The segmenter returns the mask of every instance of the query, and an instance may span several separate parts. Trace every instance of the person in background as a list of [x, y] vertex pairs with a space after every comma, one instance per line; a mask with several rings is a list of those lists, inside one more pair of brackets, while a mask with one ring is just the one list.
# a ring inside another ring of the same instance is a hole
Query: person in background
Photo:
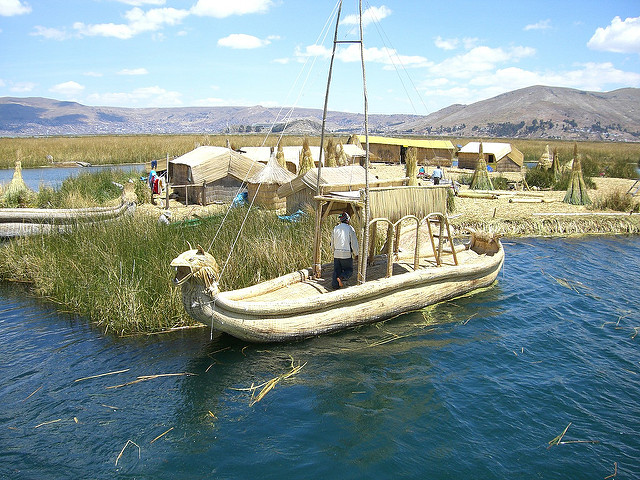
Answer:
[[439, 185], [440, 181], [443, 177], [443, 173], [439, 165], [437, 165], [432, 174], [432, 177], [434, 185]]
[[332, 280], [332, 287], [335, 289], [344, 287], [347, 280], [352, 276], [353, 270], [353, 257], [354, 253], [357, 260], [358, 252], [358, 240], [354, 229], [350, 224], [350, 217], [347, 212], [343, 212], [339, 217], [340, 223], [334, 227], [331, 238], [331, 243], [334, 259], [334, 266]]

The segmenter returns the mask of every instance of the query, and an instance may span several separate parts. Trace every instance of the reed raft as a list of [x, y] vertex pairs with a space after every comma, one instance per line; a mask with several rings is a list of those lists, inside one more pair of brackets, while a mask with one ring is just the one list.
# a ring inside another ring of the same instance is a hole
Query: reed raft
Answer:
[[507, 219], [494, 218], [488, 219], [471, 219], [467, 217], [452, 218], [449, 223], [457, 230], [462, 231], [469, 228], [479, 230], [491, 231], [506, 237], [587, 235], [606, 234], [640, 234], [640, 214], [621, 213], [617, 215], [601, 215], [585, 213], [578, 215], [557, 215], [553, 214], [532, 216], [527, 218]]

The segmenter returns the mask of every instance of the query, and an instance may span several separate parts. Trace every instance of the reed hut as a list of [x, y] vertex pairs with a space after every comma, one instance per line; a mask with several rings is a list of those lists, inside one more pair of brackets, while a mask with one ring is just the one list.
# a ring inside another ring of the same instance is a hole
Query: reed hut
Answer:
[[356, 165], [364, 165], [365, 162], [366, 152], [360, 144], [344, 144], [340, 143], [336, 146], [337, 166], [343, 166], [355, 164]]
[[190, 152], [169, 162], [169, 173], [173, 190], [184, 203], [199, 203], [203, 205], [232, 201], [238, 193], [244, 192], [244, 186], [248, 178], [256, 174], [263, 169], [263, 165], [229, 148], [213, 146], [201, 146]]
[[[353, 192], [354, 196], [359, 197], [359, 191], [365, 188], [365, 181], [366, 171], [361, 165], [351, 165], [339, 167], [325, 167], [321, 168], [320, 193], [317, 189], [318, 183], [318, 168], [310, 169], [305, 175], [296, 177], [289, 182], [282, 185], [277, 192], [278, 196], [286, 198], [286, 213], [291, 214], [300, 209], [316, 207], [315, 197], [330, 192], [340, 192], [346, 196], [345, 192]], [[371, 187], [390, 187], [407, 185], [408, 178], [398, 178], [381, 180], [370, 174], [369, 183]]]
[[[299, 170], [300, 155], [303, 148], [302, 146], [285, 146], [281, 148], [282, 153], [280, 153], [280, 147], [275, 155], [282, 155], [286, 166], [286, 169], [292, 173], [297, 174]], [[265, 146], [267, 147], [242, 147], [238, 149], [238, 152], [247, 157], [255, 161], [266, 165], [269, 160], [271, 155], [272, 147]], [[309, 149], [317, 167], [317, 160], [319, 157], [319, 146], [310, 146]]]
[[286, 206], [286, 199], [279, 197], [277, 191], [280, 186], [294, 179], [295, 175], [284, 168], [279, 164], [275, 154], [270, 157], [266, 165], [261, 171], [249, 178], [248, 183], [248, 200], [255, 205], [267, 209], [273, 210], [284, 209]]
[[[284, 184], [278, 189], [277, 193], [279, 197], [285, 198], [287, 214], [291, 214], [300, 209], [304, 209], [309, 207], [314, 208], [316, 203], [314, 197], [318, 194], [317, 190], [318, 178], [318, 169], [314, 168]], [[357, 191], [365, 186], [365, 169], [358, 165], [356, 166], [332, 167], [322, 167], [321, 172], [320, 186], [338, 191]]]
[[517, 149], [508, 143], [486, 142], [468, 142], [458, 153], [458, 168], [475, 169], [477, 163], [480, 145], [482, 143], [485, 164], [494, 171], [501, 172], [521, 172], [524, 164], [524, 155]]
[[[434, 140], [411, 138], [397, 138], [373, 136], [369, 136], [369, 145], [370, 155], [374, 161], [390, 163], [405, 163], [406, 150], [411, 147], [415, 148], [417, 163], [421, 165], [426, 165], [439, 164], [443, 166], [451, 166], [457, 150], [450, 140]], [[359, 135], [358, 138], [361, 144], [365, 144], [365, 135]]]

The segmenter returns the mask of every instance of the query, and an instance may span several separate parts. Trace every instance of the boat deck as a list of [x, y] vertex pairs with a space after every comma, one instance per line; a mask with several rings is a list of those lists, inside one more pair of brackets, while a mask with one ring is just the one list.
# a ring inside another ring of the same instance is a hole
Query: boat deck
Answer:
[[[282, 287], [274, 291], [249, 298], [243, 300], [251, 302], [280, 301], [284, 298], [301, 298], [310, 297], [334, 291], [331, 285], [333, 272], [333, 264], [324, 264], [322, 272], [322, 278], [314, 278]], [[374, 258], [374, 262], [367, 267], [367, 281], [385, 278], [387, 271], [387, 255], [379, 255]], [[413, 258], [401, 254], [397, 260], [393, 263], [392, 274], [394, 276], [414, 271], [413, 266]], [[459, 246], [456, 250], [459, 263], [467, 262], [478, 255], [470, 250], [464, 250], [464, 246]], [[433, 256], [420, 258], [420, 268], [438, 268]], [[356, 269], [344, 288], [346, 289], [357, 284]], [[453, 258], [451, 254], [443, 256], [442, 265], [454, 265]]]

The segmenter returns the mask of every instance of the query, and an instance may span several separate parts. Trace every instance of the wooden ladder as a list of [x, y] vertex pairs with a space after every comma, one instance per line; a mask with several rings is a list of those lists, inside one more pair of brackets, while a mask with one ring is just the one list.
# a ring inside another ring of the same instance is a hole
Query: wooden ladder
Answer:
[[629, 194], [633, 197], [635, 197], [638, 193], [640, 190], [640, 179], [639, 179], [634, 182], [634, 183], [629, 189], [627, 192], [627, 194]]
[[[431, 213], [426, 218], [429, 235], [437, 266], [442, 266], [442, 254], [452, 254], [455, 265], [458, 265], [457, 255], [451, 234], [451, 232], [447, 217], [441, 213]], [[444, 250], [443, 246], [447, 241], [449, 244], [450, 250]], [[435, 242], [436, 237], [438, 240], [437, 248]], [[433, 232], [437, 229], [436, 233]]]

